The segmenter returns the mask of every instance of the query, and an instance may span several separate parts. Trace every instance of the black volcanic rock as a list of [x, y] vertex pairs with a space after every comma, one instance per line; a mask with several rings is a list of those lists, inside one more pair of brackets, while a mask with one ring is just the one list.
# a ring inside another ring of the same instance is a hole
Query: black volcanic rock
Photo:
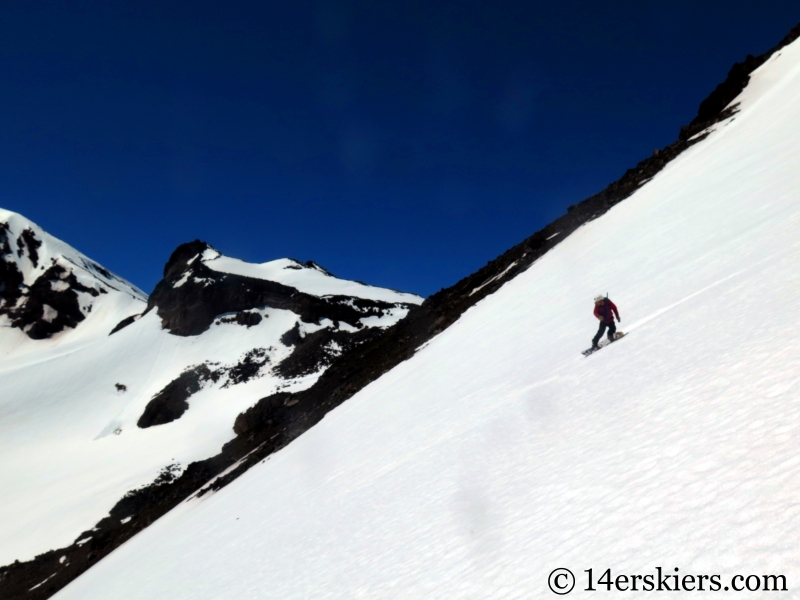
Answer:
[[139, 314], [140, 315], [133, 315], [122, 320], [110, 331], [109, 336], [121, 330], [137, 321], [143, 315]]
[[[36, 229], [29, 226], [17, 231], [16, 238], [9, 222], [0, 222], [0, 315], [6, 315], [12, 327], [18, 328], [35, 340], [42, 340], [79, 325], [94, 306], [94, 300], [105, 294], [122, 291], [135, 295], [134, 288], [99, 265], [76, 252], [51, 256], [41, 252], [43, 241]], [[28, 269], [26, 274], [20, 269]]]
[[223, 370], [228, 377], [228, 381], [222, 386], [225, 387], [245, 383], [257, 377], [262, 367], [269, 361], [269, 357], [265, 348], [256, 348], [247, 352], [241, 361], [229, 368]]
[[[265, 317], [259, 311], [265, 308], [275, 308], [290, 311], [299, 317], [293, 328], [285, 332], [280, 341], [292, 349], [291, 354], [274, 367], [274, 374], [289, 379], [319, 372], [327, 368], [345, 351], [382, 335], [384, 329], [364, 326], [360, 321], [367, 317], [380, 317], [399, 307], [410, 308], [415, 305], [393, 303], [346, 296], [314, 296], [276, 282], [217, 271], [209, 267], [205, 261], [214, 261], [220, 254], [205, 242], [196, 240], [180, 246], [173, 252], [164, 269], [165, 278], [158, 283], [148, 302], [148, 310], [155, 310], [162, 322], [162, 326], [173, 334], [184, 336], [200, 336], [213, 325], [235, 323], [248, 328], [259, 325]], [[238, 364], [228, 367], [205, 364], [189, 368], [152, 398], [138, 422], [140, 429], [169, 423], [181, 417], [189, 407], [188, 399], [208, 382], [217, 383], [226, 378], [223, 387], [240, 384], [258, 376], [269, 357], [265, 349], [257, 347], [247, 352]], [[295, 261], [286, 268], [306, 269], [312, 268], [329, 275], [327, 271], [312, 262], [304, 264]], [[130, 325], [138, 318], [133, 316], [119, 323], [111, 333]], [[303, 324], [313, 324], [320, 327], [307, 334]]]
[[52, 264], [30, 287], [26, 296], [26, 300], [21, 307], [9, 311], [12, 325], [24, 330], [31, 339], [45, 339], [69, 327], [73, 328], [86, 318], [80, 307], [78, 292], [84, 292], [96, 297], [100, 294], [99, 290], [85, 286], [78, 281], [74, 274], [58, 264]]
[[26, 250], [29, 257], [34, 266], [38, 266], [38, 250], [41, 246], [41, 241], [36, 237], [34, 232], [29, 228], [25, 228], [18, 238], [17, 242], [18, 248], [18, 255], [22, 256]]
[[384, 334], [383, 330], [365, 327], [356, 332], [350, 332], [326, 328], [299, 338], [292, 335], [296, 330], [290, 330], [289, 335], [285, 335], [284, 339], [290, 340], [295, 347], [294, 352], [276, 367], [276, 373], [288, 379], [299, 377], [317, 372], [333, 364], [338, 357], [344, 354], [354, 347], [377, 338]]
[[[30, 338], [38, 340], [48, 338], [66, 328], [73, 328], [86, 318], [80, 307], [78, 292], [85, 292], [95, 297], [105, 290], [87, 287], [79, 282], [72, 271], [55, 262], [28, 287], [23, 284], [23, 277], [16, 264], [10, 261], [0, 260], [0, 314], [8, 315], [11, 325], [25, 331]], [[29, 251], [35, 252], [36, 245], [26, 242]]]
[[169, 423], [179, 418], [189, 407], [188, 400], [190, 396], [199, 391], [205, 382], [214, 379], [215, 375], [207, 365], [203, 364], [186, 370], [157, 394], [147, 405], [144, 412], [137, 423], [137, 427], [144, 428]]
[[201, 255], [207, 250], [214, 250], [211, 246], [206, 243], [196, 239], [192, 242], [185, 243], [178, 246], [173, 252], [165, 265], [163, 272], [163, 278], [166, 280], [175, 280], [184, 272], [188, 265], [189, 261]]
[[225, 388], [244, 383], [258, 377], [262, 367], [270, 361], [268, 353], [272, 348], [255, 348], [248, 351], [238, 363], [228, 367], [206, 363], [188, 368], [151, 399], [137, 423], [137, 427], [144, 428], [170, 423], [180, 418], [189, 408], [188, 400], [209, 382], [214, 383], [227, 379], [222, 387]]
[[[217, 316], [228, 313], [240, 313], [251, 309], [268, 307], [293, 311], [305, 322], [318, 324], [324, 317], [334, 322], [343, 321], [355, 326], [360, 319], [371, 316], [381, 316], [398, 305], [392, 303], [345, 296], [317, 297], [276, 282], [216, 271], [208, 267], [201, 258], [206, 249], [216, 252], [209, 244], [196, 240], [180, 246], [174, 251], [164, 270], [165, 276], [156, 286], [148, 301], [148, 310], [156, 310], [164, 328], [176, 335], [186, 336], [199, 335], [208, 330]], [[257, 317], [242, 315], [241, 323], [255, 325]]]
[[260, 324], [263, 318], [259, 313], [247, 311], [240, 311], [233, 317], [233, 321], [248, 328]]
[[23, 288], [24, 276], [14, 261], [8, 259], [12, 252], [12, 236], [7, 223], [0, 222], [0, 308], [13, 306], [22, 294]]

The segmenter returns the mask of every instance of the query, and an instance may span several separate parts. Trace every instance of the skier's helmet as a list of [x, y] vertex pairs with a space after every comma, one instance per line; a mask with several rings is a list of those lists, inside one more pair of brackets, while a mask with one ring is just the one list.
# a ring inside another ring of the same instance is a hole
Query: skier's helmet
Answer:
[[596, 295], [594, 299], [595, 303], [596, 303], [600, 302], [606, 299], [605, 298], [603, 295]]

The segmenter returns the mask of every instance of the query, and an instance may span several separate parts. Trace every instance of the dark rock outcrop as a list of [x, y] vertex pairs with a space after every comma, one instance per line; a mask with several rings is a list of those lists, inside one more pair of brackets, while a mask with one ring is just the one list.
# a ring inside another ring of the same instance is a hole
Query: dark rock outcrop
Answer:
[[9, 259], [12, 253], [12, 249], [11, 245], [12, 237], [7, 223], [0, 223], [0, 311], [14, 306], [22, 294], [24, 278], [23, 274], [20, 270], [15, 262]]
[[[43, 244], [33, 229], [26, 227], [15, 238], [7, 222], [1, 222], [0, 227], [0, 315], [7, 315], [11, 326], [21, 329], [33, 340], [47, 339], [67, 329], [75, 328], [83, 321], [94, 306], [93, 298], [123, 289], [131, 293], [132, 287], [97, 264], [77, 254], [71, 257], [61, 256], [50, 258], [48, 262], [41, 257], [40, 250]], [[90, 278], [83, 277], [83, 284], [76, 275], [76, 270]], [[27, 276], [30, 285], [25, 284], [26, 275], [21, 269], [31, 269]]]
[[221, 376], [225, 375], [228, 379], [222, 387], [224, 388], [245, 383], [257, 377], [263, 367], [269, 360], [268, 349], [264, 348], [255, 348], [246, 353], [241, 361], [231, 367], [220, 370]]
[[30, 228], [25, 228], [17, 239], [18, 252], [18, 256], [23, 256], [26, 252], [34, 267], [38, 266], [39, 259], [38, 250], [41, 246], [41, 242]]
[[[344, 296], [317, 297], [276, 282], [217, 271], [209, 267], [204, 261], [216, 259], [220, 253], [204, 242], [197, 240], [180, 246], [173, 252], [164, 269], [164, 279], [159, 282], [149, 300], [147, 311], [154, 309], [162, 321], [162, 326], [173, 334], [182, 336], [201, 335], [213, 325], [236, 323], [248, 328], [259, 325], [265, 317], [259, 311], [265, 308], [276, 308], [290, 311], [301, 317], [295, 327], [283, 336], [282, 343], [293, 347], [293, 354], [274, 369], [277, 374], [287, 379], [317, 372], [329, 366], [343, 351], [380, 335], [383, 330], [363, 326], [359, 320], [368, 317], [380, 317], [399, 307], [406, 308], [413, 306]], [[190, 368], [169, 384], [150, 401], [138, 422], [139, 427], [144, 428], [169, 423], [181, 417], [189, 407], [188, 399], [208, 382], [217, 383], [226, 378], [222, 388], [248, 381], [257, 375], [269, 358], [264, 348], [256, 348], [249, 351], [239, 363], [228, 368], [205, 364]], [[307, 335], [302, 332], [301, 323], [320, 325], [327, 319], [326, 327]], [[327, 274], [325, 270], [313, 263], [297, 263], [296, 269], [313, 268]], [[114, 328], [113, 333], [131, 324], [138, 317], [129, 317]], [[349, 324], [347, 328], [340, 328], [341, 323]]]
[[291, 330], [283, 339], [290, 338], [295, 348], [293, 353], [276, 367], [276, 372], [283, 377], [288, 379], [302, 376], [317, 372], [331, 365], [341, 356], [356, 346], [367, 342], [383, 335], [384, 331], [379, 329], [364, 327], [356, 332], [351, 332], [326, 328], [297, 339], [293, 335], [297, 330]]
[[106, 290], [88, 287], [80, 283], [72, 271], [55, 262], [28, 287], [23, 285], [21, 274], [14, 263], [4, 262], [7, 278], [2, 282], [5, 294], [0, 305], [0, 314], [8, 315], [12, 326], [21, 329], [32, 339], [38, 340], [48, 338], [66, 328], [73, 328], [85, 319], [79, 300], [78, 292], [84, 292], [96, 297]]
[[188, 410], [190, 397], [198, 392], [208, 383], [214, 384], [224, 381], [221, 387], [225, 388], [245, 383], [259, 376], [262, 368], [270, 361], [269, 353], [273, 348], [254, 348], [245, 353], [242, 359], [234, 365], [226, 367], [218, 364], [206, 363], [188, 368], [151, 399], [137, 423], [138, 427], [143, 428], [170, 423], [178, 419]]
[[139, 319], [143, 315], [133, 315], [126, 318], [121, 321], [110, 331], [109, 336], [119, 331], [132, 324]]
[[249, 328], [260, 324], [263, 319], [262, 315], [256, 312], [248, 311], [241, 311], [230, 317], [220, 319], [220, 323], [236, 323]]
[[[334, 322], [343, 321], [354, 325], [364, 317], [381, 316], [398, 305], [386, 302], [339, 296], [318, 297], [301, 292], [296, 289], [276, 282], [216, 271], [208, 267], [201, 258], [205, 251], [217, 252], [206, 243], [196, 240], [176, 248], [164, 270], [164, 278], [156, 286], [148, 301], [148, 310], [156, 310], [164, 328], [176, 335], [186, 336], [199, 335], [209, 328], [217, 316], [227, 313], [238, 313], [252, 309], [268, 307], [289, 310], [300, 316], [304, 322], [318, 324], [324, 317]], [[242, 322], [254, 324], [257, 317], [242, 315]]]
[[204, 383], [210, 380], [218, 381], [218, 374], [213, 372], [207, 365], [203, 364], [186, 370], [157, 394], [147, 405], [144, 412], [137, 422], [137, 427], [144, 428], [168, 423], [180, 418], [189, 407], [188, 400], [190, 396], [196, 393], [203, 387]]

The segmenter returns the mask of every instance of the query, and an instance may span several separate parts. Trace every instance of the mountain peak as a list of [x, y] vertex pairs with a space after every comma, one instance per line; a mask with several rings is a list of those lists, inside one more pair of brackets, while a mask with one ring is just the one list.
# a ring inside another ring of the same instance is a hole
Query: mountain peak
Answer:
[[173, 252], [165, 265], [163, 273], [164, 279], [168, 279], [173, 278], [183, 272], [193, 259], [209, 250], [217, 252], [212, 246], [205, 242], [198, 239], [193, 240], [195, 241], [180, 244]]
[[125, 306], [140, 305], [146, 300], [146, 294], [128, 282], [114, 274], [65, 243], [48, 234], [33, 222], [14, 212], [0, 209], [0, 321], [36, 340], [46, 339], [64, 331], [74, 329], [87, 318], [98, 304], [120, 303]]
[[267, 307], [290, 310], [301, 316], [307, 322], [319, 323], [322, 317], [355, 325], [367, 316], [381, 317], [400, 307], [407, 309], [422, 302], [421, 297], [335, 277], [328, 271], [312, 261], [304, 263], [288, 258], [256, 264], [226, 256], [204, 241], [195, 240], [181, 245], [173, 252], [164, 269], [164, 279], [157, 284], [148, 302], [148, 310], [156, 309], [164, 328], [177, 335], [199, 335], [208, 329], [218, 315], [260, 309]]

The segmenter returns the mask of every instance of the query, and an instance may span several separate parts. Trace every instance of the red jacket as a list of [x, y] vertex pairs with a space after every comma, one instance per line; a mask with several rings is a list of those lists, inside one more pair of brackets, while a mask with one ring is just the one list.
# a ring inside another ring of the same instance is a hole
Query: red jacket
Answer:
[[594, 316], [605, 323], [610, 324], [614, 322], [614, 314], [616, 318], [619, 322], [620, 319], [618, 310], [614, 303], [608, 299], [605, 299], [602, 304], [595, 304], [594, 312]]

